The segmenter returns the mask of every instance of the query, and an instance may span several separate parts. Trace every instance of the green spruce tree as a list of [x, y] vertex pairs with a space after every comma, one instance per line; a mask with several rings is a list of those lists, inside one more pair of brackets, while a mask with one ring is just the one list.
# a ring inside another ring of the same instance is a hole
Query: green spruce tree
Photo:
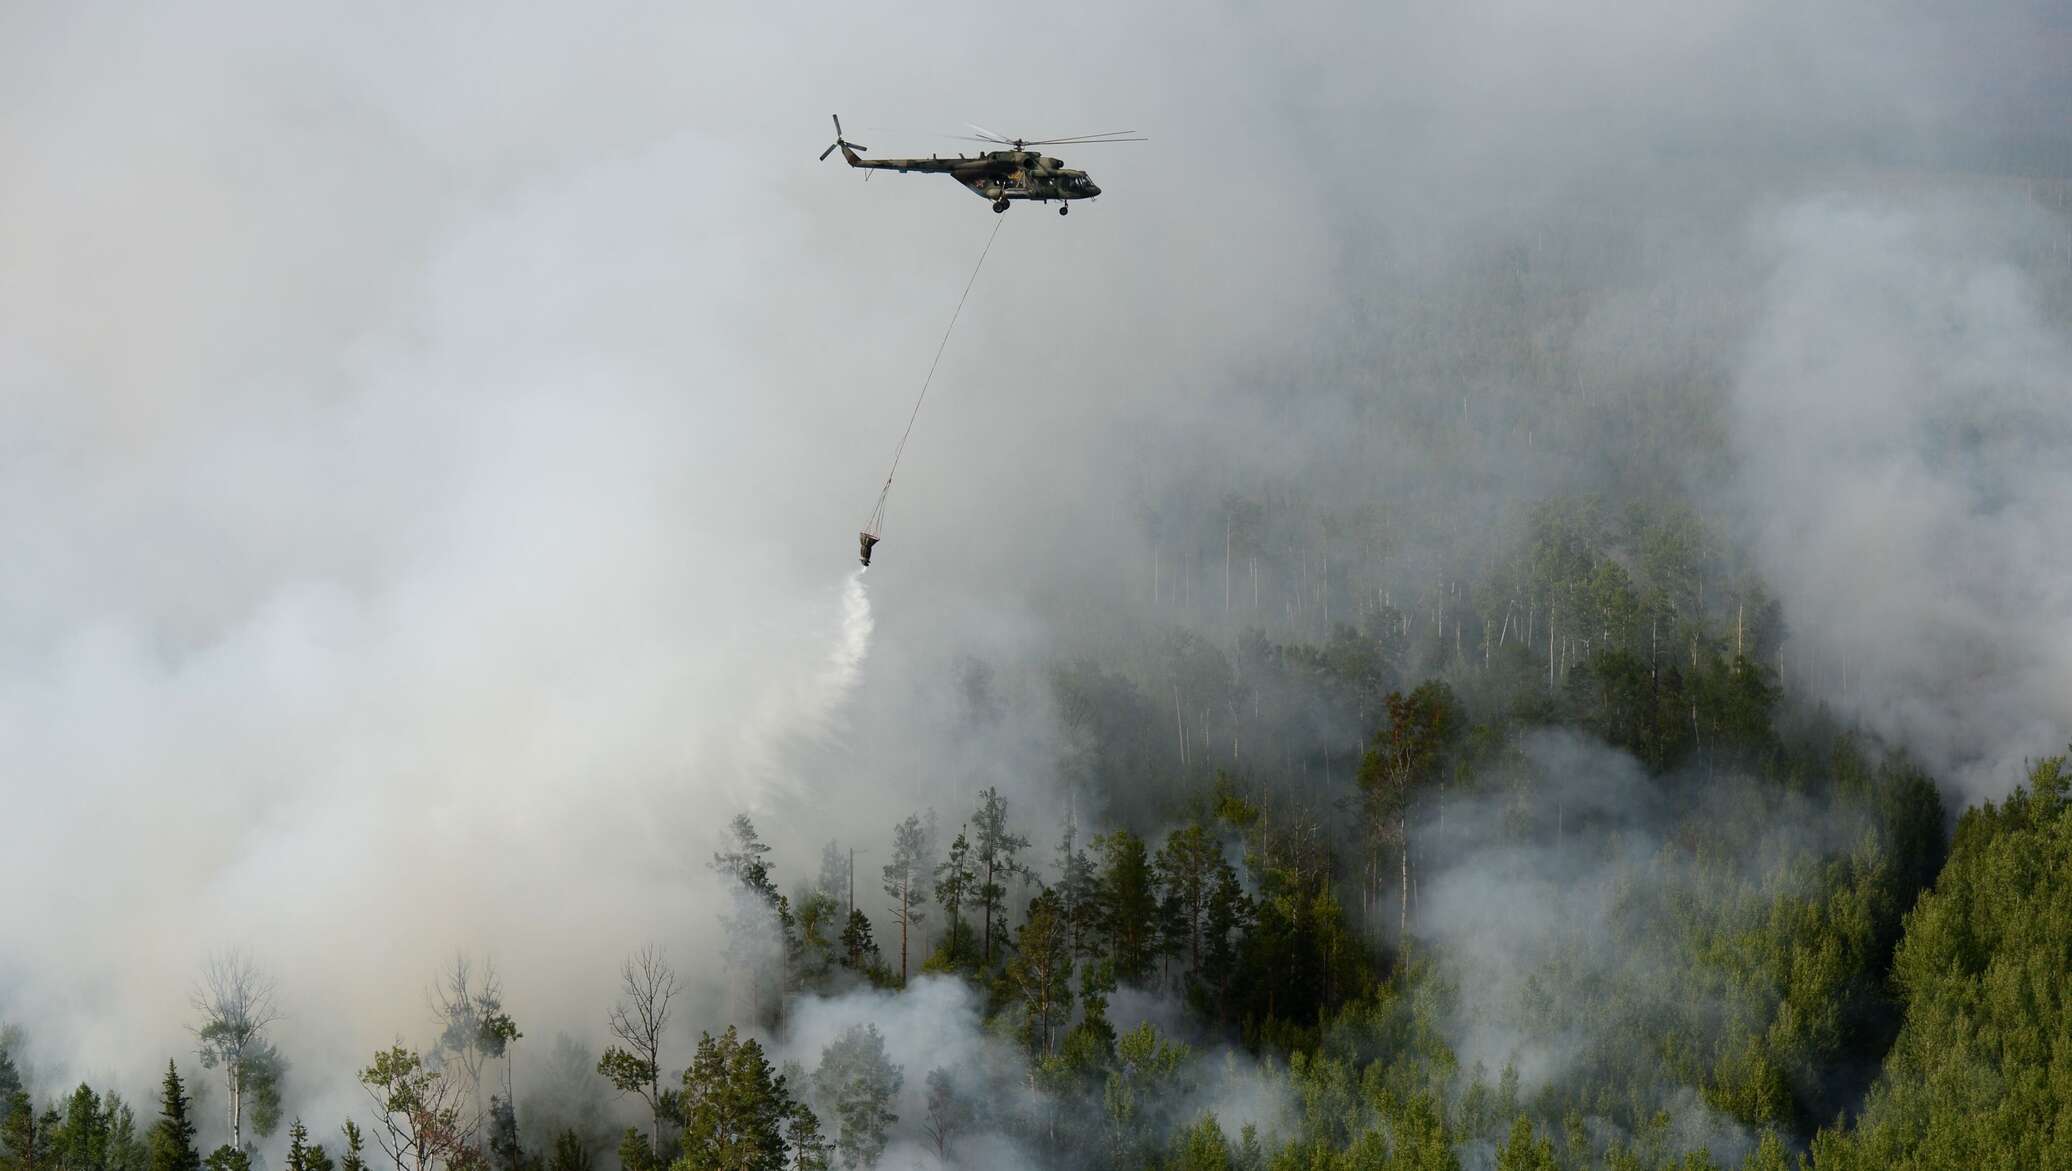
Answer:
[[151, 1129], [147, 1142], [149, 1171], [199, 1171], [202, 1161], [194, 1142], [195, 1127], [189, 1115], [189, 1102], [175, 1063], [169, 1059], [166, 1073], [162, 1082], [160, 1118]]

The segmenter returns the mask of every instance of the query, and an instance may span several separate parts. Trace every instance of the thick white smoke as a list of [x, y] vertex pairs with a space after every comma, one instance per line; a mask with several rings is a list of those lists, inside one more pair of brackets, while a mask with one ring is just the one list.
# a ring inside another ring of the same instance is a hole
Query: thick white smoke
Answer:
[[2066, 279], [2068, 224], [2034, 202], [2025, 184], [1992, 183], [1959, 190], [1944, 182], [1801, 200], [1763, 219], [1754, 244], [1768, 264], [1758, 317], [1732, 397], [1739, 498], [1745, 503], [1762, 571], [1781, 595], [1792, 632], [1785, 667], [1789, 676], [1923, 757], [1939, 774], [1974, 797], [1996, 796], [2020, 781], [2022, 760], [2063, 748], [2072, 728], [2072, 576], [2072, 330], [2038, 278]]

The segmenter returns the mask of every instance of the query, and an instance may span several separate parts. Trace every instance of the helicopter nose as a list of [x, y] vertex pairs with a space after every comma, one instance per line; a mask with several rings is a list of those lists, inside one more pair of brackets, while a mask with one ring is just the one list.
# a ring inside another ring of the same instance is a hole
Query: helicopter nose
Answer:
[[1090, 182], [1087, 185], [1087, 193], [1088, 197], [1097, 197], [1101, 192], [1101, 188], [1097, 185]]

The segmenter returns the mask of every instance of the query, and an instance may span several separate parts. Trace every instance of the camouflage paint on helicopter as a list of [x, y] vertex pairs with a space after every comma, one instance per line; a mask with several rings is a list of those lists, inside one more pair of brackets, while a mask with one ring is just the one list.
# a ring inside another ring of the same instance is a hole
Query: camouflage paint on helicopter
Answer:
[[1146, 140], [1119, 136], [1132, 134], [1129, 130], [1042, 140], [1007, 139], [981, 130], [985, 137], [970, 139], [1010, 148], [953, 158], [864, 158], [856, 152], [866, 148], [844, 140], [837, 115], [834, 119], [837, 138], [819, 157], [823, 160], [838, 148], [851, 167], [912, 173], [947, 174], [968, 190], [992, 202], [994, 212], [1004, 212], [1012, 200], [1061, 201], [1060, 215], [1068, 213], [1070, 200], [1091, 199], [1102, 193], [1084, 171], [1065, 167], [1062, 160], [1026, 148], [1030, 146], [1067, 143], [1080, 144]]

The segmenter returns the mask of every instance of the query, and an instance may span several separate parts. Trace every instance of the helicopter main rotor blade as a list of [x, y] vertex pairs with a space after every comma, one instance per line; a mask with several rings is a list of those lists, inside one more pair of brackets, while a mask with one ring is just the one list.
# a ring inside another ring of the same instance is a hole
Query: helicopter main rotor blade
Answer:
[[1137, 134], [1135, 130], [1120, 130], [1118, 131], [1024, 140], [1028, 144], [1072, 144], [1099, 141], [1121, 141], [1146, 140], [1121, 137]]
[[1082, 145], [1095, 145], [1107, 143], [1135, 142], [1150, 141], [1148, 137], [1093, 139], [1083, 140], [1026, 140], [1023, 145], [1029, 147], [1053, 145], [1064, 145], [1076, 147]]
[[1014, 145], [1014, 140], [998, 134], [974, 123], [967, 122], [968, 126], [977, 131], [986, 139], [1004, 145]]

